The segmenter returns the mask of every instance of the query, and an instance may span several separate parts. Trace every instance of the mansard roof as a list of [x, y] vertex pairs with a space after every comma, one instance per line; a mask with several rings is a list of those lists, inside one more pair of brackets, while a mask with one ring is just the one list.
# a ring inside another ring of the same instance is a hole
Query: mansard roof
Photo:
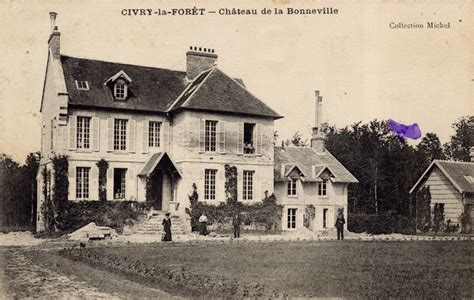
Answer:
[[327, 149], [321, 153], [316, 152], [312, 147], [302, 147], [287, 146], [283, 147], [275, 147], [274, 154], [274, 175], [275, 181], [287, 181], [285, 174], [282, 174], [282, 166], [290, 164], [297, 165], [304, 175], [306, 173], [305, 178], [302, 178], [304, 182], [314, 182], [323, 181], [318, 176], [327, 168], [334, 177], [330, 178], [333, 182], [348, 183], [357, 183], [358, 181]]
[[[240, 80], [231, 78], [218, 69], [213, 68], [203, 72], [192, 82], [186, 81], [186, 72], [149, 67], [102, 61], [72, 57], [62, 55], [61, 60], [67, 89], [69, 93], [69, 103], [73, 106], [77, 106], [108, 109], [119, 109], [168, 113], [176, 113], [182, 110], [201, 110], [205, 111], [243, 114], [274, 118], [275, 119], [282, 117], [248, 91]], [[105, 84], [113, 75], [126, 73], [133, 80], [130, 84], [127, 101], [115, 101], [111, 89]], [[75, 80], [88, 82], [89, 90], [77, 90]]]

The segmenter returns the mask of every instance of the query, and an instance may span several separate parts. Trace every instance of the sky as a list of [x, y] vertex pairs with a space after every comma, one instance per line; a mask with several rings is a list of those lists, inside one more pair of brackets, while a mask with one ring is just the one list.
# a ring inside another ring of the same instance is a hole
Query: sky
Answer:
[[[47, 41], [50, 31], [49, 11], [58, 12], [57, 24], [61, 33], [61, 53], [72, 56], [179, 70], [185, 70], [186, 52], [190, 45], [213, 48], [219, 56], [218, 67], [231, 76], [243, 79], [248, 89], [285, 118], [276, 121], [275, 128], [283, 140], [299, 130], [308, 139], [314, 120], [314, 91], [319, 90], [323, 99], [323, 120], [340, 127], [361, 121], [392, 119], [407, 124], [418, 123], [423, 134], [434, 131], [445, 143], [454, 132], [450, 125], [462, 116], [474, 114], [474, 20], [474, 1], [363, 1], [356, 4], [351, 1], [300, 1], [284, 0], [262, 1], [99, 1], [16, 1], [0, 0], [0, 153], [6, 153], [22, 163], [29, 152], [39, 151], [40, 145], [40, 103], [47, 57]], [[207, 13], [203, 16], [123, 16], [122, 9], [134, 8], [169, 9], [194, 7], [217, 11], [221, 8], [256, 8], [260, 14], [256, 16], [227, 16]], [[338, 8], [338, 14], [314, 15], [260, 15], [261, 9], [318, 8], [325, 7]], [[390, 23], [425, 24], [424, 29], [390, 29]], [[427, 29], [426, 22], [449, 22], [450, 29]]]

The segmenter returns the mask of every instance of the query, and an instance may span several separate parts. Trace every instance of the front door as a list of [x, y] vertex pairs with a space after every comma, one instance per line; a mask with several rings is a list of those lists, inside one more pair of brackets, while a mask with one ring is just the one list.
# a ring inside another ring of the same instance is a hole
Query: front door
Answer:
[[150, 191], [150, 196], [153, 202], [153, 206], [152, 204], [154, 210], [162, 210], [163, 192], [163, 174], [161, 171], [157, 171], [152, 174], [152, 175], [149, 180], [151, 180], [150, 185], [151, 190]]

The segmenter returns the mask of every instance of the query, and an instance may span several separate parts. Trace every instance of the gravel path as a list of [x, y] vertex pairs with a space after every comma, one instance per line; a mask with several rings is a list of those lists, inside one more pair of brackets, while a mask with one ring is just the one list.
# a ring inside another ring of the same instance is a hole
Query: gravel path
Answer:
[[100, 298], [115, 299], [121, 298], [120, 296], [101, 292], [86, 283], [43, 268], [37, 265], [22, 254], [21, 250], [12, 248], [4, 248], [0, 250], [0, 270], [4, 270], [0, 276], [0, 298], [24, 298], [28, 297], [41, 298], [92, 298], [96, 299]]

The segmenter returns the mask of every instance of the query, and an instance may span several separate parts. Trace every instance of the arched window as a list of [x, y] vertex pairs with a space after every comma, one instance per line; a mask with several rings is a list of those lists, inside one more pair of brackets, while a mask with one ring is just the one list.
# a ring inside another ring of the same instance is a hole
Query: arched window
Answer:
[[123, 79], [119, 79], [115, 82], [114, 87], [114, 96], [116, 99], [123, 100], [127, 98], [127, 84], [125, 80]]

